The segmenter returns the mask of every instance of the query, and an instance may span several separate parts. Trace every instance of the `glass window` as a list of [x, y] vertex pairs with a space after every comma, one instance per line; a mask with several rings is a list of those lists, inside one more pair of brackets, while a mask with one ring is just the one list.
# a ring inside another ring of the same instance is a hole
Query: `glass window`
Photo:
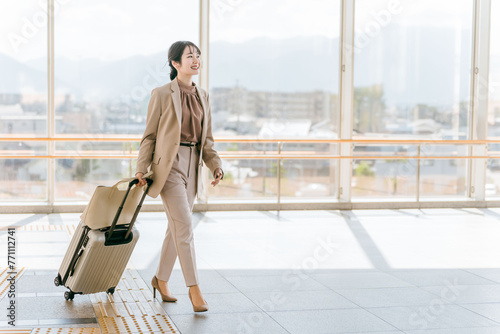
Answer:
[[198, 44], [199, 24], [198, 1], [153, 0], [146, 3], [129, 0], [120, 0], [105, 1], [90, 0], [85, 2], [72, 1], [62, 6], [56, 15], [55, 26], [55, 93], [56, 133], [87, 134], [143, 134], [147, 108], [152, 89], [170, 82], [168, 61], [168, 49], [172, 43], [178, 40], [190, 40]]
[[[25, 1], [0, 1], [0, 30], [2, 34], [0, 41], [0, 130], [1, 136], [28, 136], [45, 137], [47, 133], [47, 1], [27, 0]], [[47, 161], [39, 159], [9, 159], [0, 159], [0, 168], [3, 172], [0, 178], [0, 198], [7, 201], [42, 200], [47, 199]], [[22, 142], [2, 141], [0, 145], [1, 156], [28, 156], [48, 153], [46, 143], [36, 141]]]
[[428, 200], [434, 200], [456, 198], [466, 198], [467, 194], [467, 159], [460, 158], [456, 159], [432, 159], [432, 156], [468, 156], [469, 145], [421, 145], [420, 155], [427, 158], [420, 161], [420, 199]]
[[[413, 158], [397, 158], [402, 156], [414, 157], [418, 154], [416, 146], [400, 145], [366, 145], [356, 144], [354, 148], [354, 156], [360, 157], [354, 160], [352, 166], [352, 177], [351, 182], [353, 200], [384, 200], [388, 197], [401, 200], [415, 201], [417, 193], [417, 178], [418, 160]], [[386, 157], [392, 157], [395, 159], [389, 159]], [[374, 159], [378, 156], [383, 158]]]
[[472, 39], [473, 0], [443, 0], [439, 1], [425, 0], [414, 1], [410, 0], [393, 1], [389, 0], [357, 0], [355, 5], [354, 82], [354, 133], [369, 136], [383, 134], [409, 137], [430, 136], [435, 139], [454, 138], [466, 138], [469, 112]]
[[[270, 0], [211, 2], [210, 15], [210, 97], [213, 116], [213, 131], [216, 138], [241, 136], [276, 139], [281, 138], [338, 138], [338, 117], [339, 49], [340, 1], [315, 0], [306, 2], [297, 0], [284, 1]], [[290, 196], [296, 193], [307, 197], [318, 180], [318, 175], [311, 170], [321, 165], [323, 176], [336, 184], [317, 194], [331, 195], [336, 186], [337, 164], [324, 160], [303, 162], [291, 160], [283, 163], [282, 190], [287, 190], [281, 195]], [[260, 166], [264, 161], [258, 160], [254, 163], [242, 160], [240, 164], [259, 165], [260, 177], [274, 177], [270, 171], [278, 169], [275, 161], [266, 162], [267, 166]], [[258, 154], [264, 154], [269, 145], [253, 145]], [[286, 188], [288, 183], [293, 183], [299, 179], [302, 186]], [[236, 166], [232, 163], [227, 167], [232, 169]]]
[[[500, 140], [500, 21], [497, 19], [500, 14], [500, 1], [494, 0], [491, 4], [490, 39], [489, 80], [489, 85], [488, 89], [489, 93], [488, 108], [488, 139], [493, 140]], [[487, 164], [486, 177], [486, 199], [496, 198], [500, 197], [500, 159], [490, 159]], [[498, 157], [500, 154], [500, 143], [493, 143], [488, 145], [488, 149], [489, 155]], [[479, 77], [479, 86], [485, 80]]]
[[45, 136], [47, 132], [47, 7], [46, 1], [28, 0], [18, 2], [6, 1], [0, 2], [0, 29], [4, 38], [0, 39], [0, 132], [4, 135], [28, 135]]
[[[355, 11], [354, 73], [354, 107], [353, 136], [366, 139], [388, 137], [410, 139], [466, 139], [469, 125], [473, 6], [473, 0], [414, 1], [410, 0], [393, 1], [387, 0], [356, 0]], [[420, 196], [451, 195], [465, 196], [464, 188], [466, 172], [462, 165], [465, 161], [450, 160], [421, 160]], [[365, 167], [358, 169], [367, 171], [375, 165], [383, 165], [371, 177], [374, 181], [380, 171], [391, 165], [390, 170], [403, 171], [401, 163], [381, 161], [373, 162], [367, 161]], [[381, 192], [387, 197], [404, 196], [415, 191], [415, 185], [407, 184], [406, 191], [399, 182], [399, 190]], [[428, 153], [438, 152], [446, 155], [452, 151], [441, 149], [435, 145], [430, 145], [425, 147]], [[359, 189], [354, 189], [353, 197], [369, 195]], [[405, 175], [391, 175], [393, 180], [408, 179]], [[447, 185], [435, 186], [435, 180], [440, 182], [446, 179]], [[374, 183], [373, 191], [381, 189]], [[451, 163], [454, 167], [442, 165]], [[433, 187], [425, 187], [432, 182]], [[454, 181], [447, 180], [451, 175]]]
[[205, 178], [208, 198], [208, 203], [216, 203], [217, 201], [246, 202], [254, 202], [271, 201], [276, 202], [278, 186], [277, 183], [277, 168], [278, 162], [274, 159], [248, 159], [241, 158], [237, 159], [224, 159], [224, 180], [214, 187], [209, 184], [214, 180], [208, 171], [208, 180]]
[[[189, 40], [199, 44], [199, 1], [152, 0], [146, 3], [129, 0], [116, 0], [104, 1], [69, 1], [56, 12], [55, 23], [55, 97], [56, 133], [81, 136], [101, 134], [108, 135], [143, 135], [151, 89], [170, 83], [168, 59], [168, 50], [171, 44], [178, 40]], [[97, 184], [111, 185], [124, 177], [133, 177], [136, 159], [86, 159], [84, 155], [115, 155], [132, 154], [132, 149], [129, 142], [103, 142], [88, 140], [74, 143], [57, 143], [56, 148], [74, 155], [81, 155], [82, 159], [57, 159], [56, 164], [56, 200], [77, 200], [88, 199]], [[138, 144], [132, 148], [138, 150]]]

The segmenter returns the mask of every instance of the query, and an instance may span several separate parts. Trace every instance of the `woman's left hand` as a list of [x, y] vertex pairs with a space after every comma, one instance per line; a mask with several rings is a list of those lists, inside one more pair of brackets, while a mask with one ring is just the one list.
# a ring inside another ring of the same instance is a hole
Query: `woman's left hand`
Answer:
[[217, 168], [214, 172], [214, 181], [211, 182], [212, 186], [216, 187], [215, 186], [219, 183], [219, 181], [223, 179], [223, 174], [224, 174], [221, 168]]

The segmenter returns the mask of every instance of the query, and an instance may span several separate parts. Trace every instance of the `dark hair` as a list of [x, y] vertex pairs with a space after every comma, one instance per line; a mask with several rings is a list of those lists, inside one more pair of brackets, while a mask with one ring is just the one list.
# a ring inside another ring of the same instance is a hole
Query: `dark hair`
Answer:
[[173, 80], [177, 75], [177, 71], [171, 62], [174, 61], [181, 63], [181, 61], [182, 55], [186, 47], [187, 46], [194, 47], [201, 56], [201, 52], [199, 48], [193, 42], [187, 41], [177, 41], [170, 46], [168, 53], [168, 62], [171, 69], [170, 75], [170, 79]]

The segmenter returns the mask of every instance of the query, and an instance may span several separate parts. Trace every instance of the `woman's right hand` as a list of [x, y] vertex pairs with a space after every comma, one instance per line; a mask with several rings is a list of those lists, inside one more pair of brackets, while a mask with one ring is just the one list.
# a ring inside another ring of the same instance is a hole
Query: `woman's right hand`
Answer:
[[137, 186], [143, 186], [147, 184], [146, 180], [142, 178], [144, 175], [143, 173], [139, 172], [138, 171], [135, 175], [135, 177], [139, 180], [139, 184], [138, 182]]

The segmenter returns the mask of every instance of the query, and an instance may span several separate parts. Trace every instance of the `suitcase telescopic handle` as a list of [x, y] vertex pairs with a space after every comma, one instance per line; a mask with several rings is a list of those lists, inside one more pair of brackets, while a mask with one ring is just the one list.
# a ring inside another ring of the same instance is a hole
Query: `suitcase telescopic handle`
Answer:
[[[116, 213], [110, 228], [107, 239], [106, 238], [106, 243], [110, 241], [112, 235], [122, 211], [126, 200], [133, 185], [137, 184], [139, 181], [137, 178], [129, 182], [129, 185], [125, 195]], [[152, 185], [153, 181], [151, 178], [143, 178], [147, 181], [147, 186], [143, 194], [130, 223], [128, 230], [124, 238], [126, 240], [130, 233], [140, 210], [151, 185]]]
[[[133, 187], [132, 186], [138, 183], [140, 181], [136, 178], [133, 179], [133, 180], [129, 182], [129, 189]], [[145, 177], [147, 178], [144, 178], [148, 184], [149, 187], [152, 184], [153, 180], [151, 178]], [[148, 190], [147, 188], [146, 192]]]

